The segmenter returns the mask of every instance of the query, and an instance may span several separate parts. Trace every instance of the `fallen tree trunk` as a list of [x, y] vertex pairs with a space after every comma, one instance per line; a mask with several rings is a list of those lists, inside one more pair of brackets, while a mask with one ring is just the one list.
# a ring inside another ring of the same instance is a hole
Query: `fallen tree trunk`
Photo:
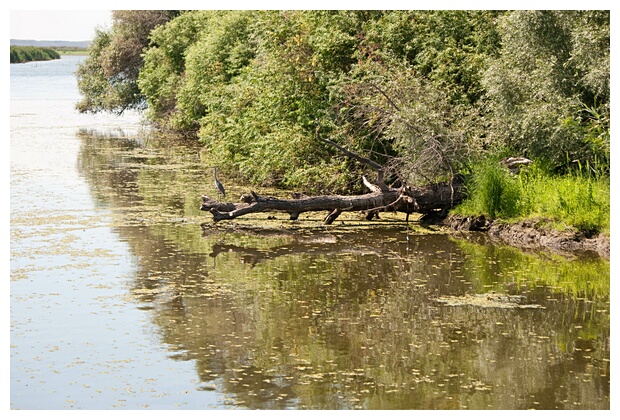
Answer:
[[304, 212], [329, 211], [324, 220], [324, 224], [330, 224], [344, 211], [361, 211], [367, 213], [366, 217], [369, 221], [374, 217], [378, 217], [378, 213], [384, 211], [392, 211], [403, 212], [407, 214], [416, 213], [427, 214], [451, 208], [462, 200], [463, 193], [462, 189], [463, 183], [461, 177], [455, 177], [449, 182], [439, 183], [417, 188], [410, 187], [394, 188], [388, 188], [384, 186], [374, 186], [364, 179], [364, 184], [368, 186], [372, 192], [361, 195], [348, 196], [338, 195], [310, 197], [295, 193], [292, 199], [281, 199], [273, 197], [262, 197], [254, 192], [244, 195], [239, 203], [224, 203], [218, 202], [206, 196], [202, 196], [201, 210], [211, 212], [214, 221], [228, 220], [252, 213], [263, 212], [284, 212], [289, 214], [291, 220], [295, 220]]
[[365, 211], [367, 220], [371, 220], [383, 211], [394, 211], [407, 213], [407, 221], [410, 214], [415, 212], [427, 215], [445, 211], [461, 201], [463, 197], [463, 178], [457, 175], [448, 182], [439, 183], [417, 188], [406, 186], [399, 188], [390, 188], [384, 181], [385, 169], [382, 165], [351, 151], [329, 139], [324, 139], [319, 135], [320, 125], [317, 119], [316, 136], [317, 140], [337, 149], [343, 154], [373, 168], [377, 171], [376, 181], [372, 183], [363, 176], [363, 183], [371, 192], [363, 195], [347, 196], [338, 195], [309, 197], [295, 192], [292, 199], [280, 199], [273, 197], [263, 197], [253, 192], [243, 195], [240, 203], [220, 203], [206, 196], [202, 196], [201, 210], [212, 212], [214, 222], [233, 219], [250, 213], [275, 211], [288, 213], [291, 220], [297, 220], [300, 214], [305, 212], [328, 211], [328, 215], [324, 219], [324, 224], [331, 224], [343, 211]]

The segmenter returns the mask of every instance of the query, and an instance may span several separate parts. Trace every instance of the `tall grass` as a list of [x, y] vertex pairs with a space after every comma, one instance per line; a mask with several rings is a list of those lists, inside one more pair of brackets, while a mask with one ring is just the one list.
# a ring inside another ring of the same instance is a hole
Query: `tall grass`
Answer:
[[455, 210], [459, 213], [468, 214], [482, 214], [492, 219], [499, 218], [510, 218], [518, 215], [519, 184], [517, 179], [511, 176], [507, 170], [499, 165], [495, 160], [489, 159], [475, 165], [469, 178], [466, 185], [468, 199]]
[[594, 176], [591, 171], [574, 171], [570, 174], [561, 176], [549, 174], [535, 164], [523, 170], [517, 176], [511, 173], [494, 160], [488, 160], [475, 165], [467, 185], [467, 199], [455, 209], [455, 213], [465, 215], [475, 215], [482, 214], [492, 219], [504, 219], [510, 221], [521, 219], [547, 219], [557, 228], [573, 228], [588, 235], [602, 232], [609, 233], [610, 221], [610, 182], [607, 176]]

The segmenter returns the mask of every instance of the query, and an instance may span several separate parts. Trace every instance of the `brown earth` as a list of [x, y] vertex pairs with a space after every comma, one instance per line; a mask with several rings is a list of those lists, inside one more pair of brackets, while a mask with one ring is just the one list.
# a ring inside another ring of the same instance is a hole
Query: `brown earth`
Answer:
[[606, 259], [610, 259], [610, 237], [604, 234], [595, 235], [588, 237], [583, 233], [571, 231], [560, 231], [550, 228], [547, 220], [542, 219], [525, 221], [518, 223], [505, 223], [487, 219], [483, 216], [473, 217], [467, 217], [450, 215], [441, 223], [454, 231], [464, 232], [471, 231], [486, 232], [490, 239], [508, 245], [526, 249], [542, 249], [554, 252], [574, 254], [588, 252], [593, 252]]

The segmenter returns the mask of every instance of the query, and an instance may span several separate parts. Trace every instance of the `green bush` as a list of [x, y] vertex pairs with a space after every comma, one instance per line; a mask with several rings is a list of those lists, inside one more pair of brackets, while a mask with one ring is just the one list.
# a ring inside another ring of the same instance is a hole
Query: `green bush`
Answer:
[[486, 93], [485, 103], [490, 117], [488, 135], [493, 143], [507, 147], [519, 154], [525, 154], [537, 160], [544, 159], [558, 172], [566, 172], [575, 161], [588, 162], [593, 166], [598, 163], [602, 170], [608, 169], [609, 154], [610, 112], [609, 68], [610, 52], [609, 11], [564, 11], [539, 10], [509, 12], [498, 20], [498, 29], [502, 38], [502, 54], [496, 59], [488, 60], [482, 83]]
[[[387, 180], [416, 185], [452, 178], [469, 161], [483, 159], [490, 151], [505, 148], [543, 163], [552, 173], [565, 174], [583, 164], [595, 176], [610, 174], [610, 11], [470, 11], [258, 10], [240, 11], [188, 10], [184, 11], [115, 11], [112, 30], [98, 35], [91, 45], [89, 57], [78, 70], [78, 85], [84, 98], [77, 107], [83, 111], [115, 111], [148, 106], [147, 118], [157, 127], [170, 129], [204, 143], [203, 158], [243, 180], [258, 184], [317, 191], [346, 192], [360, 191], [360, 177], [370, 169], [315, 139], [316, 120], [321, 122], [321, 136], [385, 166]], [[480, 210], [498, 217], [508, 217], [521, 211], [522, 201], [513, 199], [516, 180], [489, 167], [479, 175]]]

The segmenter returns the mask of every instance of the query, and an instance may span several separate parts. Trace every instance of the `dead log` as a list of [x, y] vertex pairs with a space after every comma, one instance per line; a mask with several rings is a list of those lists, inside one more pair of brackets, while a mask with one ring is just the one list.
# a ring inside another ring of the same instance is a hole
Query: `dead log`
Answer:
[[202, 196], [203, 202], [200, 209], [211, 213], [215, 222], [234, 219], [248, 214], [260, 212], [284, 212], [289, 214], [291, 220], [296, 220], [301, 213], [329, 211], [328, 215], [324, 219], [324, 224], [330, 224], [343, 212], [368, 212], [367, 220], [377, 216], [378, 212], [385, 211], [403, 212], [407, 214], [416, 213], [425, 214], [452, 207], [463, 199], [463, 182], [460, 177], [456, 177], [449, 182], [438, 183], [422, 187], [383, 188], [376, 186], [367, 194], [349, 196], [339, 195], [315, 196], [307, 196], [296, 193], [292, 199], [284, 199], [272, 197], [263, 197], [252, 191], [250, 195], [244, 194], [239, 203], [220, 203], [206, 196]]
[[310, 197], [299, 193], [293, 193], [293, 199], [284, 199], [260, 196], [253, 191], [242, 195], [239, 203], [220, 203], [206, 196], [202, 196], [201, 210], [211, 212], [214, 221], [229, 220], [251, 213], [276, 211], [289, 213], [291, 220], [297, 220], [300, 214], [306, 212], [329, 211], [323, 222], [329, 225], [344, 211], [366, 212], [366, 219], [371, 220], [383, 211], [403, 212], [407, 214], [407, 222], [410, 214], [415, 212], [423, 214], [443, 213], [463, 199], [463, 178], [457, 175], [449, 181], [421, 187], [404, 186], [399, 188], [393, 188], [385, 184], [385, 168], [378, 163], [349, 150], [333, 141], [320, 136], [320, 124], [318, 119], [315, 133], [317, 140], [337, 149], [342, 154], [369, 166], [378, 172], [374, 184], [363, 176], [362, 182], [371, 192], [366, 194], [350, 196], [336, 195]]

